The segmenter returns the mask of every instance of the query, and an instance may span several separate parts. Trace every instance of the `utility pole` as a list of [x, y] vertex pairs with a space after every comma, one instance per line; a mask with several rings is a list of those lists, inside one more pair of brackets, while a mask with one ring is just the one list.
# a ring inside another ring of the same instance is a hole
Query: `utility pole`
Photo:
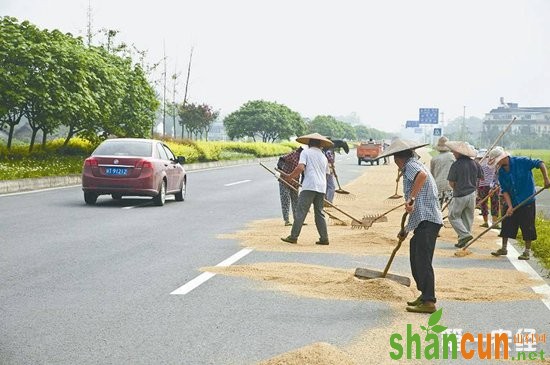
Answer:
[[173, 111], [172, 109], [173, 117], [173, 138], [176, 138], [176, 118], [177, 114], [176, 97], [176, 92], [177, 80], [180, 75], [177, 72], [177, 61], [176, 64], [174, 68], [174, 73], [172, 76], [173, 84], [172, 97], [173, 97], [172, 101], [172, 105]]
[[466, 110], [466, 106], [463, 106], [463, 118], [461, 130], [461, 140], [464, 141], [465, 137], [465, 120]]
[[[189, 81], [191, 68], [192, 58], [193, 52], [193, 48], [192, 46], [190, 53], [189, 61], [188, 66], [186, 82], [185, 87], [184, 99], [182, 105], [183, 108], [187, 107], [186, 106], [188, 90]], [[182, 137], [183, 139], [184, 129], [184, 122], [182, 125]]]
[[91, 45], [93, 36], [92, 25], [92, 13], [91, 2], [90, 0], [88, 1], [87, 18], [87, 32], [86, 30], [87, 43], [88, 49]]
[[167, 71], [166, 58], [165, 41], [163, 41], [163, 59], [164, 63], [163, 80], [164, 78], [163, 87], [163, 137], [165, 137], [166, 133], [166, 93]]

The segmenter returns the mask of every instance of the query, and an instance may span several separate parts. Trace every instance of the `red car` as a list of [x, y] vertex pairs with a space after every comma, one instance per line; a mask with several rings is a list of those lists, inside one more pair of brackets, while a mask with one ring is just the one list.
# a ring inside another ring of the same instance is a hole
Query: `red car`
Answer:
[[167, 194], [174, 194], [176, 201], [183, 201], [186, 193], [186, 173], [183, 167], [185, 159], [182, 155], [176, 158], [170, 148], [161, 141], [149, 139], [120, 138], [106, 140], [97, 147], [89, 158], [84, 161], [82, 177], [82, 187], [86, 204], [91, 205], [95, 204], [99, 195], [110, 194], [112, 198], [118, 200], [125, 196], [152, 196], [154, 204], [158, 206], [164, 205]]

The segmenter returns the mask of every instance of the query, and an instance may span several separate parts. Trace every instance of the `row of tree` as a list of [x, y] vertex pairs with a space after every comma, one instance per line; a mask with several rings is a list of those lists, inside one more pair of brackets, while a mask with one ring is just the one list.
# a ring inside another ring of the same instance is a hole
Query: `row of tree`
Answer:
[[48, 135], [63, 125], [67, 128], [66, 143], [77, 134], [93, 140], [100, 136], [114, 135], [132, 137], [142, 137], [150, 134], [159, 103], [154, 90], [148, 81], [141, 65], [133, 62], [131, 58], [117, 55], [109, 47], [84, 45], [82, 40], [56, 30], [41, 30], [27, 21], [20, 22], [13, 17], [0, 17], [0, 107], [0, 125], [8, 129], [8, 149], [11, 145], [14, 129], [25, 116], [32, 131], [30, 149], [32, 150], [37, 133], [41, 131], [44, 144]]
[[[49, 135], [63, 131], [66, 145], [75, 135], [94, 141], [112, 135], [120, 137], [146, 137], [153, 134], [160, 104], [154, 86], [146, 79], [152, 68], [144, 64], [144, 52], [138, 52], [141, 62], [134, 62], [126, 45], [113, 43], [117, 31], [105, 30], [106, 42], [96, 46], [91, 44], [91, 37], [85, 45], [82, 39], [56, 30], [41, 30], [27, 21], [19, 22], [15, 17], [0, 17], [0, 116], [0, 127], [8, 132], [7, 148], [11, 148], [15, 127], [25, 118], [31, 128], [30, 147], [32, 151], [37, 136], [40, 131], [44, 145]], [[317, 132], [334, 138], [354, 140], [378, 139], [388, 137], [384, 132], [362, 126], [352, 126], [331, 116], [318, 116], [311, 120], [304, 119], [300, 114], [281, 104], [260, 100], [248, 101], [238, 110], [225, 117], [223, 122], [230, 139], [248, 138], [271, 142], [310, 132]], [[173, 132], [175, 136], [176, 118], [181, 128], [181, 137], [208, 139], [208, 132], [220, 113], [207, 104], [189, 103], [185, 100], [181, 103], [173, 102], [163, 106], [163, 113], [167, 112], [173, 119]]]
[[224, 124], [227, 133], [230, 139], [248, 137], [254, 140], [258, 137], [264, 142], [269, 142], [286, 139], [309, 132], [316, 132], [326, 136], [338, 139], [361, 140], [390, 138], [390, 134], [361, 125], [352, 126], [351, 124], [337, 120], [335, 117], [321, 115], [309, 120], [305, 120], [296, 112], [281, 104], [256, 99], [245, 104], [238, 110], [225, 117]]

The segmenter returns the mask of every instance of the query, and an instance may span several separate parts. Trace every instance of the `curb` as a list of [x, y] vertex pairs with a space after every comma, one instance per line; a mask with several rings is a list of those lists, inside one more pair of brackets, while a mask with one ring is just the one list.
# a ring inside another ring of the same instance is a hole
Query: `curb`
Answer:
[[[58, 176], [35, 178], [28, 178], [12, 180], [0, 180], [0, 194], [4, 194], [44, 189], [61, 187], [81, 184], [81, 174], [76, 175]], [[276, 161], [277, 157], [224, 161], [220, 161], [200, 163], [195, 163], [184, 166], [187, 172], [214, 168], [251, 164], [262, 162]]]

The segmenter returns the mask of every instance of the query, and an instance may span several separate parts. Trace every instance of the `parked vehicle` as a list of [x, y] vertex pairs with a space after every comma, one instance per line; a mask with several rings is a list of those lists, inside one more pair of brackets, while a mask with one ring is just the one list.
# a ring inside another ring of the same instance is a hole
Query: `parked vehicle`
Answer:
[[382, 143], [370, 140], [372, 141], [363, 142], [358, 146], [356, 150], [358, 161], [358, 165], [361, 165], [361, 161], [368, 162], [373, 165], [375, 161], [378, 166], [380, 161], [376, 158], [383, 152], [383, 147]]
[[167, 193], [175, 195], [176, 201], [184, 201], [186, 191], [186, 173], [183, 167], [185, 159], [182, 155], [176, 158], [170, 148], [161, 141], [149, 139], [122, 138], [105, 140], [94, 151], [91, 156], [84, 161], [82, 176], [82, 187], [86, 204], [91, 205], [95, 204], [99, 195], [110, 194], [114, 200], [120, 200], [124, 196], [151, 196], [155, 205], [160, 206], [164, 205]]

